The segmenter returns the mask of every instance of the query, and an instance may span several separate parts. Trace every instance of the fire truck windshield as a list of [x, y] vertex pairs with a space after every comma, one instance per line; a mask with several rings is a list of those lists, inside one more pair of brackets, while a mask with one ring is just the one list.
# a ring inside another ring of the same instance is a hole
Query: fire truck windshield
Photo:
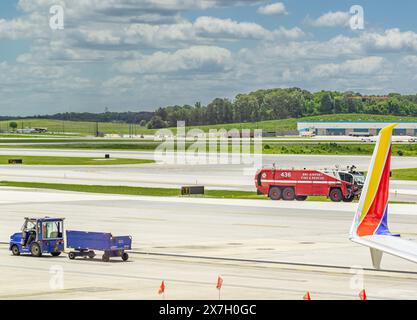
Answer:
[[353, 175], [355, 182], [359, 185], [364, 185], [365, 181], [365, 176], [360, 174], [355, 174]]

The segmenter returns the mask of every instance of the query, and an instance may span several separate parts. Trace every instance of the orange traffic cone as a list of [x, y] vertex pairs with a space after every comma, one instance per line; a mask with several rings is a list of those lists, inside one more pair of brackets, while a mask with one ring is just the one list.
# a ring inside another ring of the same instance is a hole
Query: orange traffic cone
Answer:
[[311, 300], [311, 297], [310, 292], [308, 292], [304, 295], [303, 300]]
[[360, 290], [359, 296], [360, 300], [367, 300], [367, 297], [365, 289], [364, 288], [361, 292]]

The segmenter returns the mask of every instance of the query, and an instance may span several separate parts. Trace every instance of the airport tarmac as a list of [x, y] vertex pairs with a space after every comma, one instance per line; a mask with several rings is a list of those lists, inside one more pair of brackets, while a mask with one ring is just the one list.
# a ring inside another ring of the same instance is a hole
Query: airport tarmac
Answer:
[[[365, 288], [370, 299], [417, 299], [417, 265], [391, 256], [384, 256], [382, 266], [386, 271], [372, 271], [368, 249], [350, 242], [347, 236], [356, 205], [352, 203], [312, 203], [184, 198], [165, 198], [90, 194], [1, 187], [0, 192], [0, 256], [0, 299], [14, 298], [19, 299], [88, 299], [92, 298], [113, 299], [162, 299], [156, 294], [161, 281], [165, 279], [167, 286], [167, 299], [216, 299], [218, 293], [215, 287], [217, 276], [222, 275], [224, 282], [223, 299], [301, 299], [306, 291], [310, 291], [315, 299], [357, 299], [361, 286], [362, 273]], [[117, 259], [111, 263], [83, 260], [70, 261], [67, 257], [52, 258], [14, 257], [8, 252], [6, 243], [10, 235], [19, 230], [25, 216], [45, 216], [65, 217], [66, 230], [109, 231], [116, 235], [132, 234], [134, 249], [129, 262], [124, 263]], [[391, 230], [408, 238], [417, 239], [417, 205], [390, 205]], [[64, 277], [64, 289], [54, 289], [54, 273], [62, 269]]]

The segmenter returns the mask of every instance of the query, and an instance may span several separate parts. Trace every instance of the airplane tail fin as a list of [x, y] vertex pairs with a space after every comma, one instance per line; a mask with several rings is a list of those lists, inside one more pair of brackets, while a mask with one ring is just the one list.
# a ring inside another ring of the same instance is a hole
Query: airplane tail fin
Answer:
[[376, 235], [391, 235], [388, 226], [388, 207], [389, 185], [390, 176], [391, 154], [392, 135], [395, 124], [391, 124], [381, 130], [377, 142], [370, 164], [362, 193], [359, 202], [358, 208], [351, 227], [350, 234], [350, 238], [361, 237]]
[[388, 225], [388, 207], [389, 187], [391, 158], [392, 136], [393, 130], [396, 124], [393, 124], [381, 129], [368, 171], [364, 187], [359, 202], [358, 208], [353, 221], [350, 232], [350, 239], [355, 242], [369, 246], [373, 265], [375, 269], [380, 269], [383, 252], [380, 247], [369, 243], [366, 238], [377, 235], [382, 236], [391, 236]]

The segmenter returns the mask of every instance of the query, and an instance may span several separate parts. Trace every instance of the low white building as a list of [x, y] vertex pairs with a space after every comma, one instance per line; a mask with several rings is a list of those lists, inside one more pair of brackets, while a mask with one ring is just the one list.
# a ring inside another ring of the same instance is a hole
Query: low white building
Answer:
[[387, 122], [365, 121], [337, 121], [331, 122], [321, 121], [317, 122], [313, 121], [306, 121], [302, 122], [298, 122], [297, 127], [300, 135], [305, 135], [306, 132], [321, 136], [341, 135], [348, 136], [346, 135], [357, 136], [374, 136], [378, 135], [381, 129], [391, 123], [396, 123], [398, 124], [393, 133], [396, 136], [417, 136], [417, 122]]

